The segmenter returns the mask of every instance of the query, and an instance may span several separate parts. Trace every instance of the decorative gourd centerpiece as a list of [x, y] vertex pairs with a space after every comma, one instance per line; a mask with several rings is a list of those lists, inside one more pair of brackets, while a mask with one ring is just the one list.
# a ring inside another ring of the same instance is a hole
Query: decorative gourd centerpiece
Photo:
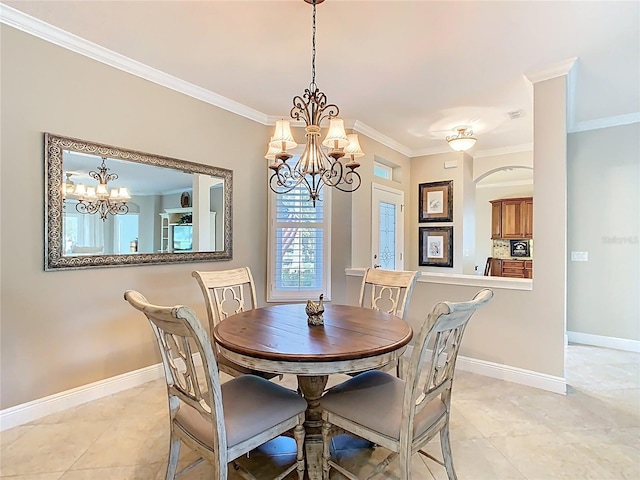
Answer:
[[324, 309], [323, 302], [323, 294], [320, 294], [318, 303], [308, 299], [305, 310], [308, 316], [308, 324], [313, 326], [324, 325], [323, 316]]

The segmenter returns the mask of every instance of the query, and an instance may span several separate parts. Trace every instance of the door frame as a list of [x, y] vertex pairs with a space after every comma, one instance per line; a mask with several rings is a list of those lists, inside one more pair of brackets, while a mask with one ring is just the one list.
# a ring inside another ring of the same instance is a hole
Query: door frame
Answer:
[[396, 219], [396, 270], [404, 270], [405, 253], [404, 250], [404, 220], [405, 200], [404, 202], [405, 191], [373, 182], [372, 185], [371, 210], [372, 214], [371, 221], [371, 249], [370, 254], [371, 264], [372, 268], [376, 262], [373, 258], [379, 245], [379, 210], [376, 203], [384, 198], [381, 198], [386, 195], [393, 195], [399, 197], [397, 203], [400, 207]]

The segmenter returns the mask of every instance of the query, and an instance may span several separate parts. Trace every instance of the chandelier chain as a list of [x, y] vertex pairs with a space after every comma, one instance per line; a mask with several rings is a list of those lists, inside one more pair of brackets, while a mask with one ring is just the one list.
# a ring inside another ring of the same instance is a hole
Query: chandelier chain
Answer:
[[[343, 119], [338, 118], [339, 112], [337, 105], [328, 103], [326, 95], [316, 86], [316, 6], [324, 0], [303, 0], [313, 6], [312, 25], [312, 78], [309, 88], [305, 90], [303, 95], [293, 96], [293, 106], [290, 112], [291, 119], [305, 121], [305, 148], [293, 166], [286, 162], [295, 156], [286, 151], [298, 145], [293, 138], [288, 120], [280, 120], [276, 122], [276, 131], [270, 142], [266, 158], [274, 162], [267, 167], [273, 171], [269, 181], [270, 189], [277, 194], [289, 193], [299, 186], [303, 186], [309, 193], [309, 199], [315, 208], [317, 201], [321, 201], [321, 192], [324, 186], [351, 193], [358, 189], [361, 184], [361, 177], [355, 170], [361, 165], [353, 159], [364, 155], [359, 146], [356, 134], [346, 135]], [[330, 124], [325, 140], [321, 141], [321, 124], [328, 119]], [[354, 147], [347, 154], [346, 147], [353, 143]], [[342, 159], [348, 154], [350, 158]]]
[[312, 81], [310, 86], [312, 91], [316, 90], [315, 89], [316, 83], [316, 69], [315, 65], [316, 53], [316, 0], [313, 0], [312, 33]]

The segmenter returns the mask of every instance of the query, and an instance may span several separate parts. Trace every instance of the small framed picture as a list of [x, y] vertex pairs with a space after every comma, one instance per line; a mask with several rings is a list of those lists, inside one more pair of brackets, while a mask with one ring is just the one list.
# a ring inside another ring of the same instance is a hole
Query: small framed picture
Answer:
[[530, 255], [529, 240], [510, 240], [510, 257], [529, 257]]
[[449, 222], [453, 221], [453, 192], [452, 188], [453, 180], [446, 181], [425, 183], [419, 184], [419, 223], [430, 222]]
[[453, 267], [453, 226], [446, 226], [444, 227], [419, 227], [419, 266]]

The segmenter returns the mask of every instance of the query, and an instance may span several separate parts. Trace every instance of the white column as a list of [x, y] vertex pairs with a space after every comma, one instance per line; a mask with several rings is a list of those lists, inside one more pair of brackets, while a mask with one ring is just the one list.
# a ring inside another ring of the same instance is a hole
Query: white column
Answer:
[[533, 284], [535, 297], [545, 304], [543, 321], [549, 329], [547, 354], [550, 360], [557, 368], [554, 374], [564, 376], [564, 338], [566, 329], [567, 213], [567, 115], [571, 94], [568, 90], [571, 83], [568, 77], [576, 59], [575, 58], [539, 72], [527, 74], [527, 78], [532, 82], [534, 99], [534, 223], [535, 254]]
[[215, 250], [215, 238], [211, 238], [211, 233], [210, 198], [210, 187], [219, 181], [207, 175], [197, 174], [193, 174], [193, 251], [211, 251]]

